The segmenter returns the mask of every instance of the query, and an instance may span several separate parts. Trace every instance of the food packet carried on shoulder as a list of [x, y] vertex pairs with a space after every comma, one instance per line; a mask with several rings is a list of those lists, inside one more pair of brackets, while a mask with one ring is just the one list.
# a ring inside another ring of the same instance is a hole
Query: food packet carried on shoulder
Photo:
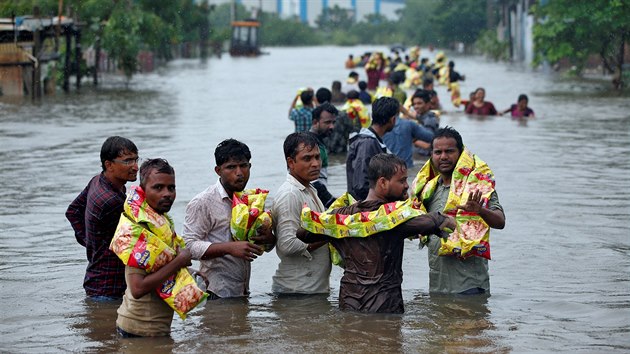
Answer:
[[257, 188], [258, 189], [247, 189], [241, 192], [235, 192], [232, 201], [232, 213], [230, 223], [230, 227], [233, 239], [237, 241], [248, 241], [253, 243], [252, 237], [256, 236], [257, 232], [260, 227], [272, 227], [272, 219], [270, 213], [264, 209], [265, 201], [269, 191]]
[[198, 287], [195, 281], [186, 268], [182, 268], [174, 275], [173, 275], [163, 282], [161, 286], [156, 289], [159, 296], [179, 315], [183, 321], [186, 317], [188, 312], [192, 310], [206, 299], [208, 295]]
[[[307, 206], [302, 209], [301, 218], [301, 226], [309, 232], [326, 235], [335, 238], [358, 237], [367, 237], [377, 233], [389, 230], [414, 217], [424, 214], [415, 204], [411, 198], [404, 201], [393, 202], [381, 205], [377, 210], [368, 212], [363, 212], [347, 215], [336, 213], [332, 213], [332, 210], [344, 205], [354, 200], [347, 192], [337, 200], [327, 211], [320, 213], [313, 211]], [[338, 200], [339, 204], [335, 207]]]

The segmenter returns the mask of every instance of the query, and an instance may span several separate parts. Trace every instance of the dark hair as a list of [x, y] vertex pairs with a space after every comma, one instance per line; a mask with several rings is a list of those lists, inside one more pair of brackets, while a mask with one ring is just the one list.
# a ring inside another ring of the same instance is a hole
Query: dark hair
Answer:
[[310, 148], [318, 147], [318, 143], [317, 139], [314, 134], [306, 132], [296, 132], [288, 135], [285, 139], [283, 146], [284, 151], [285, 159], [290, 158], [295, 159], [298, 153], [298, 148], [300, 144], [304, 144], [305, 147]]
[[305, 106], [311, 104], [313, 100], [313, 91], [311, 90], [305, 90], [300, 94], [300, 98], [302, 102]]
[[374, 124], [381, 126], [387, 124], [390, 119], [398, 114], [400, 109], [400, 103], [395, 99], [391, 97], [381, 97], [372, 103], [372, 120]]
[[358, 86], [361, 91], [362, 89], [362, 91], [367, 89], [367, 83], [364, 81], [359, 81]]
[[414, 98], [418, 98], [422, 99], [423, 102], [428, 103], [430, 100], [431, 99], [430, 92], [426, 90], [419, 89], [415, 91], [412, 97], [412, 102]]
[[138, 150], [135, 144], [130, 140], [126, 138], [118, 136], [111, 136], [106, 139], [101, 148], [100, 154], [100, 158], [103, 172], [105, 169], [105, 161], [112, 161], [118, 157], [125, 152], [138, 154]]
[[359, 74], [355, 71], [351, 71], [348, 76], [350, 77], [354, 77], [358, 78], [359, 76]]
[[358, 99], [359, 97], [359, 92], [355, 90], [350, 90], [347, 94], [347, 98], [350, 99]]
[[342, 85], [340, 81], [339, 81], [336, 80], [332, 82], [332, 91], [339, 92], [341, 89]]
[[216, 165], [220, 166], [227, 162], [231, 159], [238, 160], [246, 159], [248, 162], [251, 158], [251, 153], [247, 145], [237, 140], [233, 139], [226, 139], [217, 145], [214, 153]]
[[528, 96], [526, 94], [522, 94], [518, 96], [518, 98], [517, 102], [521, 102], [519, 101], [524, 100], [528, 101]]
[[155, 170], [159, 173], [163, 173], [171, 175], [175, 174], [173, 167], [169, 164], [167, 160], [160, 158], [156, 158], [154, 159], [149, 159], [143, 162], [139, 170], [140, 180], [140, 186], [144, 189], [148, 177], [151, 173], [151, 171]]
[[318, 89], [315, 95], [316, 98], [319, 103], [322, 104], [326, 102], [330, 102], [332, 98], [332, 94], [330, 90], [327, 88], [323, 87]]
[[463, 152], [463, 141], [461, 135], [453, 128], [449, 126], [445, 126], [447, 127], [440, 128], [436, 131], [434, 135], [430, 145], [430, 149], [433, 150], [433, 143], [436, 139], [441, 138], [451, 138], [455, 139], [457, 147], [460, 153]]
[[407, 169], [406, 163], [396, 155], [384, 153], [379, 153], [371, 158], [368, 165], [367, 177], [370, 189], [375, 187], [378, 178], [383, 177], [389, 180], [401, 169]]
[[430, 78], [427, 78], [423, 80], [423, 87], [425, 88], [430, 85], [434, 83], [434, 80]]
[[449, 68], [453, 68], [455, 65], [456, 64], [452, 61], [449, 61], [448, 66]]
[[390, 76], [390, 80], [393, 84], [398, 85], [403, 82], [404, 82], [405, 78], [405, 72], [401, 71], [394, 71]]
[[476, 93], [481, 90], [484, 91], [485, 94], [486, 90], [482, 87], [479, 87], [475, 90], [475, 94]]
[[312, 115], [312, 121], [313, 123], [319, 120], [323, 111], [325, 111], [335, 116], [337, 116], [339, 112], [338, 111], [336, 107], [331, 104], [327, 102], [320, 105], [313, 110]]

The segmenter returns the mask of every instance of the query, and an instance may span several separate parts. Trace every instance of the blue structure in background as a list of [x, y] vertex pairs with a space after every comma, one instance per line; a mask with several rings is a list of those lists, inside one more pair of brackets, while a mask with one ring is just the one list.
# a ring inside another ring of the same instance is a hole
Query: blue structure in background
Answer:
[[307, 0], [300, 0], [300, 10], [299, 8], [300, 14], [300, 20], [305, 23], [309, 22], [308, 21], [307, 10]]

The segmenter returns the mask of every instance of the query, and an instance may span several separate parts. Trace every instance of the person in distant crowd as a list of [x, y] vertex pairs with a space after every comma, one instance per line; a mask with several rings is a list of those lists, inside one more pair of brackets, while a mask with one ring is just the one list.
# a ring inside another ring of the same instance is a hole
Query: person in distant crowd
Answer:
[[249, 180], [251, 167], [251, 154], [247, 145], [234, 139], [227, 139], [218, 144], [214, 152], [216, 165], [214, 170], [218, 177], [217, 182], [198, 194], [188, 203], [183, 228], [183, 237], [194, 259], [200, 261], [199, 273], [207, 282], [206, 291], [212, 301], [220, 298], [243, 297], [249, 296], [249, 284], [251, 273], [251, 262], [263, 253], [263, 245], [275, 245], [275, 237], [270, 228], [260, 228], [253, 244], [247, 241], [233, 241], [230, 228], [233, 194], [244, 190]]
[[351, 71], [349, 74], [347, 79], [344, 85], [342, 86], [341, 91], [343, 94], [347, 95], [349, 91], [354, 90], [359, 92], [359, 88], [358, 84], [359, 80], [359, 75], [356, 71]]
[[[127, 286], [122, 303], [117, 311], [118, 315], [116, 320], [117, 332], [123, 338], [166, 336], [170, 334], [174, 311], [160, 296], [156, 290], [170, 277], [176, 274], [181, 268], [185, 268], [191, 265], [191, 252], [186, 248], [177, 248], [175, 257], [155, 272], [150, 273], [146, 270], [129, 265], [125, 266], [125, 275]], [[144, 195], [146, 203], [142, 203], [140, 207], [148, 214], [156, 214], [155, 219], [159, 220], [150, 225], [136, 221], [131, 216], [123, 215], [119, 222], [139, 226], [147, 230], [154, 230], [162, 227], [157, 222], [162, 222], [170, 225], [170, 240], [175, 233], [173, 222], [167, 213], [171, 208], [176, 196], [175, 173], [171, 165], [164, 159], [150, 159], [143, 163], [140, 169], [140, 190]], [[167, 246], [174, 247], [172, 243]]]
[[66, 215], [74, 230], [77, 242], [86, 248], [86, 252], [88, 263], [84, 279], [83, 286], [88, 297], [97, 301], [103, 301], [121, 299], [126, 289], [125, 276], [125, 265], [109, 248], [113, 236], [123, 209], [123, 204], [125, 200], [125, 183], [136, 181], [138, 170], [138, 150], [136, 146], [131, 140], [118, 136], [113, 136], [106, 139], [101, 148], [100, 156], [102, 171], [99, 175], [93, 177], [85, 188], [67, 208]]
[[317, 105], [320, 105], [326, 103], [330, 103], [332, 98], [332, 94], [330, 90], [324, 87], [321, 87], [316, 91], [315, 96]]
[[[348, 142], [350, 134], [354, 132], [358, 132], [361, 128], [361, 124], [359, 119], [351, 119], [348, 113], [342, 108], [338, 113], [332, 133], [329, 136], [322, 138], [330, 154], [335, 154], [346, 153], [348, 148]], [[351, 90], [347, 96], [348, 101], [346, 103], [351, 100], [358, 100], [359, 95], [357, 91]]]
[[[439, 127], [439, 119], [436, 114], [432, 111], [431, 98], [430, 92], [423, 90], [417, 90], [412, 97], [412, 103], [415, 114], [415, 118], [419, 124], [427, 130], [433, 135]], [[430, 146], [430, 140], [419, 139], [419, 140], [414, 141], [415, 151], [422, 156], [429, 156], [430, 152], [429, 148]]]
[[350, 69], [354, 68], [356, 64], [355, 63], [354, 58], [352, 54], [349, 54], [347, 59], [345, 62], [345, 67], [346, 69]]
[[329, 294], [329, 277], [331, 269], [331, 263], [330, 254], [326, 242], [320, 242], [307, 244], [297, 239], [296, 233], [301, 224], [300, 220], [301, 210], [305, 204], [314, 211], [323, 212], [325, 208], [311, 183], [319, 178], [321, 165], [320, 152], [317, 140], [311, 133], [291, 133], [284, 141], [283, 148], [288, 170], [287, 178], [275, 195], [272, 211], [273, 224], [277, 241], [276, 251], [280, 261], [272, 281], [272, 292], [276, 294]]
[[511, 104], [511, 107], [503, 111], [502, 114], [510, 112], [512, 118], [521, 118], [525, 117], [530, 118], [534, 118], [535, 116], [534, 112], [528, 105], [528, 95], [522, 94], [518, 96], [517, 104]]
[[[390, 230], [362, 238], [352, 237], [337, 239], [325, 235], [313, 234], [301, 228], [298, 232], [298, 238], [305, 242], [314, 242], [329, 241], [338, 251], [343, 260], [344, 273], [340, 282], [339, 299], [339, 308], [345, 310], [373, 313], [403, 313], [404, 309], [401, 285], [403, 280], [402, 263], [405, 238], [431, 234], [441, 234], [443, 228], [454, 229], [456, 225], [453, 217], [436, 212], [415, 217]], [[407, 168], [405, 162], [393, 155], [380, 153], [370, 159], [368, 170], [369, 192], [365, 200], [335, 210], [332, 212], [346, 215], [377, 210], [383, 204], [408, 199]]]
[[368, 128], [362, 128], [358, 134], [350, 137], [350, 140], [346, 163], [347, 189], [350, 194], [357, 200], [363, 200], [367, 197], [369, 189], [369, 183], [367, 179], [367, 173], [369, 160], [378, 153], [389, 152], [382, 138], [385, 134], [394, 128], [400, 109], [400, 104], [396, 99], [389, 97], [381, 97], [372, 104], [372, 125]]
[[414, 141], [422, 141], [428, 144], [431, 140], [433, 136], [432, 132], [426, 128], [420, 125], [415, 121], [397, 118], [394, 129], [383, 136], [383, 140], [385, 144], [392, 152], [394, 154], [405, 161], [407, 168], [411, 168], [413, 165], [413, 151]]
[[379, 85], [379, 82], [384, 74], [385, 69], [387, 64], [381, 52], [376, 52], [371, 55], [369, 61], [365, 64], [365, 68], [367, 77], [367, 89], [370, 91], [375, 91]]
[[364, 81], [359, 81], [358, 85], [359, 87], [359, 99], [365, 104], [371, 104], [373, 99], [372, 95], [367, 91], [367, 83]]
[[404, 90], [400, 89], [400, 84], [404, 82], [405, 78], [405, 72], [396, 71], [391, 74], [388, 80], [388, 84], [392, 92], [392, 97], [398, 101], [402, 106], [407, 99], [407, 95]]
[[346, 95], [341, 91], [342, 85], [340, 81], [333, 81], [331, 89], [332, 96], [331, 101], [331, 103], [335, 104], [342, 103], [346, 100]]
[[311, 183], [316, 188], [318, 196], [326, 208], [332, 204], [336, 198], [332, 196], [328, 189], [328, 152], [327, 147], [324, 141], [324, 138], [329, 137], [333, 133], [337, 116], [339, 112], [332, 104], [327, 102], [317, 107], [313, 110], [312, 125], [310, 131], [317, 139], [320, 150], [321, 168], [319, 178]]
[[441, 104], [438, 96], [436, 91], [434, 89], [434, 80], [431, 78], [427, 78], [423, 80], [423, 87], [422, 89], [428, 92], [429, 92], [431, 101], [431, 110], [441, 110]]
[[304, 90], [300, 93], [299, 97], [302, 103], [302, 107], [297, 108], [296, 105], [298, 96], [294, 99], [291, 105], [289, 112], [289, 119], [295, 123], [295, 132], [307, 132], [310, 128], [312, 115], [312, 111], [314, 108], [313, 96], [314, 94], [312, 89], [309, 88]]
[[[489, 292], [490, 286], [487, 259], [481, 257], [473, 256], [463, 259], [455, 256], [439, 256], [438, 251], [441, 246], [440, 236], [430, 235], [428, 239], [429, 271], [429, 292], [434, 293], [467, 294], [479, 294]], [[450, 127], [438, 129], [431, 143], [431, 157], [428, 162], [440, 175], [435, 177], [436, 183], [428, 180], [421, 190], [422, 197], [426, 199], [425, 188], [429, 188], [429, 198], [422, 201], [428, 212], [440, 211], [445, 213], [450, 211], [444, 209], [449, 198], [455, 195], [452, 185], [453, 173], [464, 150], [464, 145], [461, 135], [454, 129]], [[490, 228], [503, 229], [505, 225], [505, 216], [496, 191], [492, 191], [489, 200], [482, 200], [479, 190], [471, 194], [467, 201], [460, 201], [457, 208], [463, 210], [472, 215], [479, 215], [487, 224]]]
[[468, 114], [490, 116], [491, 115], [497, 115], [498, 113], [494, 105], [490, 102], [485, 100], [485, 89], [480, 87], [475, 92], [475, 98], [472, 102], [467, 105], [465, 112]]
[[459, 72], [455, 71], [454, 68], [455, 64], [453, 61], [449, 61], [448, 66], [449, 70], [448, 71], [448, 81], [449, 83], [453, 83], [461, 81], [465, 81], [465, 77], [464, 75], [460, 75]]

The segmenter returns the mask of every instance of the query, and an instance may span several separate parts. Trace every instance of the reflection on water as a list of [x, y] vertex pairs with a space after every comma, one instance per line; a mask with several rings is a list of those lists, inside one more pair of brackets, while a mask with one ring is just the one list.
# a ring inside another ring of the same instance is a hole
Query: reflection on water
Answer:
[[[77, 244], [64, 214], [66, 206], [101, 168], [98, 153], [105, 137], [116, 134], [131, 138], [139, 148], [141, 157], [165, 157], [176, 169], [178, 196], [171, 213], [180, 231], [187, 202], [215, 181], [213, 148], [229, 136], [246, 142], [252, 151], [252, 171], [249, 186], [270, 189], [269, 201], [285, 179], [286, 169], [282, 151], [283, 138], [294, 129], [286, 115], [292, 96], [300, 86], [322, 87], [348, 76], [342, 65], [349, 52], [360, 53], [375, 48], [270, 48], [270, 55], [253, 58], [212, 58], [208, 62], [176, 61], [160, 73], [137, 77], [127, 89], [122, 81], [107, 79], [105, 87], [44, 98], [41, 102], [0, 98], [0, 182], [3, 188], [3, 202], [0, 206], [0, 280], [3, 290], [0, 296], [0, 349], [11, 352], [202, 352], [218, 349], [227, 352], [497, 352], [566, 351], [593, 352], [630, 350], [630, 248], [628, 219], [630, 215], [630, 158], [630, 99], [601, 89], [598, 83], [555, 79], [514, 66], [486, 62], [480, 58], [454, 58], [467, 81], [461, 83], [463, 96], [480, 86], [486, 87], [486, 98], [500, 110], [509, 107], [521, 93], [528, 94], [537, 119], [516, 121], [508, 117], [470, 118], [450, 105], [445, 87], [436, 87], [445, 107], [441, 124], [453, 126], [462, 133], [465, 144], [491, 166], [497, 178], [497, 192], [506, 211], [507, 228], [492, 233], [491, 297], [428, 296], [427, 250], [418, 250], [416, 242], [405, 243], [403, 296], [406, 312], [402, 315], [366, 315], [339, 311], [337, 299], [341, 269], [333, 268], [330, 297], [275, 297], [269, 293], [278, 258], [273, 251], [252, 262], [251, 298], [210, 301], [203, 308], [195, 309], [185, 321], [174, 318], [172, 338], [123, 340], [114, 335], [117, 304], [97, 304], [86, 301], [81, 284], [86, 265], [84, 249]], [[337, 195], [345, 190], [344, 156], [330, 156], [330, 190]]]

